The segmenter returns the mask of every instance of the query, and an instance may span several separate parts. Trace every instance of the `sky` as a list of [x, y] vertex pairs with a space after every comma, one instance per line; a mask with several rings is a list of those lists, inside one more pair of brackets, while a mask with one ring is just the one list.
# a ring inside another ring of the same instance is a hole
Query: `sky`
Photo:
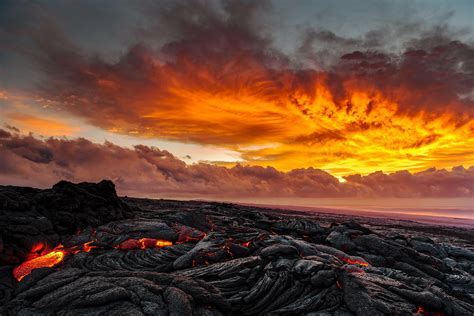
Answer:
[[381, 0], [351, 1], [117, 1], [0, 1], [0, 183], [47, 187], [62, 179], [73, 181], [96, 181], [107, 177], [115, 182], [120, 193], [140, 196], [251, 197], [474, 197], [474, 163], [474, 1], [393, 1]]

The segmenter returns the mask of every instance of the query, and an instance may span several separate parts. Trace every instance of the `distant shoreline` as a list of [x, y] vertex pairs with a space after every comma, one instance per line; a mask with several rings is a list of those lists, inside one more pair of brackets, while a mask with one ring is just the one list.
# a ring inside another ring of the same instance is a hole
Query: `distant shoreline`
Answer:
[[270, 208], [282, 210], [297, 211], [325, 214], [333, 214], [364, 217], [377, 218], [383, 218], [395, 220], [411, 221], [425, 224], [447, 226], [453, 226], [467, 228], [474, 228], [474, 219], [466, 218], [460, 218], [444, 216], [440, 215], [436, 216], [409, 213], [397, 212], [386, 212], [373, 210], [355, 209], [346, 209], [340, 208], [303, 206], [287, 205], [261, 204], [257, 203], [232, 202], [232, 203], [249, 206]]
[[150, 199], [165, 199], [181, 201], [194, 201], [228, 203], [249, 206], [273, 209], [293, 211], [303, 211], [309, 213], [331, 215], [347, 216], [415, 222], [422, 224], [435, 225], [447, 227], [453, 227], [474, 228], [474, 199], [468, 198], [431, 198], [409, 199], [396, 198], [378, 199], [355, 199], [321, 198], [316, 199], [308, 198], [293, 199], [279, 198], [233, 198], [211, 197], [198, 198], [190, 196], [183, 196], [179, 197], [144, 197]]

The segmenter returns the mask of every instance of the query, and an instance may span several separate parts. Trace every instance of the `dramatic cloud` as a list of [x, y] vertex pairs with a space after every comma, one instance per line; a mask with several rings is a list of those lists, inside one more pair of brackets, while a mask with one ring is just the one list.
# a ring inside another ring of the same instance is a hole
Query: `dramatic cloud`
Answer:
[[[184, 142], [218, 146], [239, 152], [244, 162], [254, 165], [269, 166], [282, 170], [313, 166], [341, 175], [372, 172], [376, 170], [393, 171], [404, 169], [419, 171], [433, 166], [440, 167], [474, 163], [474, 48], [472, 43], [459, 40], [446, 26], [427, 30], [416, 23], [371, 31], [361, 38], [344, 37], [328, 30], [310, 30], [303, 34], [300, 48], [294, 56], [285, 54], [274, 45], [269, 29], [264, 22], [270, 11], [270, 4], [261, 1], [185, 2], [178, 1], [146, 6], [146, 25], [138, 31], [139, 37], [134, 44], [116, 59], [87, 53], [55, 25], [54, 20], [46, 11], [34, 16], [27, 26], [19, 27], [14, 21], [3, 26], [11, 34], [26, 35], [33, 45], [14, 48], [26, 52], [41, 68], [42, 80], [37, 94], [58, 110], [64, 110], [86, 120], [93, 125], [112, 132]], [[396, 50], [390, 51], [388, 39], [399, 38], [404, 40]]]
[[140, 145], [133, 148], [124, 148], [111, 143], [97, 144], [84, 139], [73, 140], [50, 138], [42, 140], [31, 136], [21, 136], [13, 131], [0, 130], [0, 183], [41, 187], [48, 187], [62, 179], [78, 182], [83, 181], [98, 181], [104, 178], [113, 180], [121, 194], [144, 196], [231, 198], [258, 197], [474, 197], [474, 166], [467, 169], [458, 166], [450, 171], [431, 169], [413, 174], [403, 170], [389, 175], [378, 171], [367, 176], [355, 175], [346, 177], [346, 182], [340, 182], [327, 172], [314, 168], [298, 169], [287, 172], [279, 171], [271, 167], [247, 166], [238, 165], [231, 168], [222, 167], [204, 163], [188, 165], [168, 152], [156, 148]]

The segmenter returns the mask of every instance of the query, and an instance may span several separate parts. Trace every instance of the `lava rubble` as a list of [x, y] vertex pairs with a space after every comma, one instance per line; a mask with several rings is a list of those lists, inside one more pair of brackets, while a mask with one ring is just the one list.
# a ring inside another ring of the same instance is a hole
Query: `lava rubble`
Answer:
[[0, 190], [0, 315], [77, 315], [319, 315], [474, 315], [474, 256], [471, 240], [461, 246], [404, 229], [395, 234], [351, 221], [343, 221], [326, 225], [314, 218], [284, 214], [254, 207], [194, 201], [187, 202], [123, 198], [117, 197], [113, 183], [106, 181], [95, 184], [88, 183], [74, 184], [63, 181], [48, 190], [3, 186]]

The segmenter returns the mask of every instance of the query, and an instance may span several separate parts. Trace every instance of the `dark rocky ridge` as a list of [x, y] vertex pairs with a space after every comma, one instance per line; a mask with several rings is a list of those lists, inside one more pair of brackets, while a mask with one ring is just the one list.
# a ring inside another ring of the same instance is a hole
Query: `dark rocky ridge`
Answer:
[[[361, 225], [346, 218], [298, 214], [233, 204], [118, 198], [111, 182], [104, 181], [98, 184], [73, 184], [61, 182], [49, 190], [9, 187], [0, 187], [0, 252], [2, 257], [0, 274], [0, 315], [45, 314], [210, 315], [257, 315], [411, 315], [417, 312], [428, 315], [472, 315], [474, 311], [474, 255], [471, 239], [453, 239], [436, 233], [436, 227], [428, 233], [418, 229], [402, 226], [365, 223]], [[12, 267], [25, 259], [35, 241], [43, 241], [53, 247], [60, 243], [70, 248], [93, 240], [96, 249], [67, 256], [64, 262], [52, 268], [35, 269], [18, 284], [12, 276]], [[163, 239], [175, 243], [170, 247], [142, 249], [116, 249], [124, 241], [141, 238]]]

